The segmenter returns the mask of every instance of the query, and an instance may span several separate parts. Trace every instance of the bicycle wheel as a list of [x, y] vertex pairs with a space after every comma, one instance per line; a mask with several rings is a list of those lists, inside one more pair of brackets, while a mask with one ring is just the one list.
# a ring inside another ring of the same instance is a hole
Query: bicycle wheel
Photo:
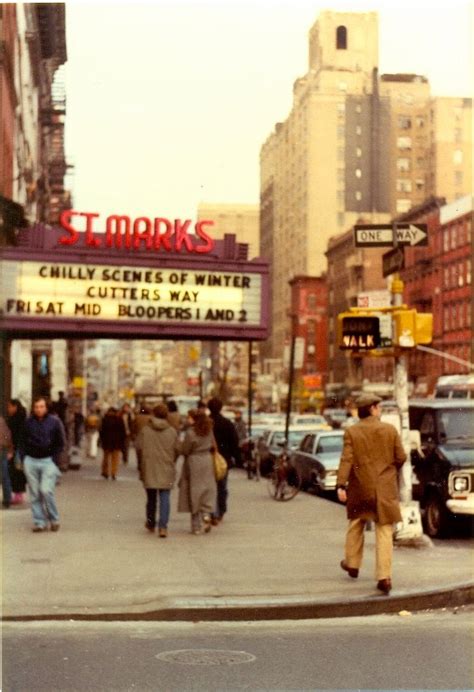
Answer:
[[283, 469], [277, 466], [272, 472], [269, 478], [268, 477], [267, 488], [271, 498], [277, 501], [288, 501], [295, 497], [301, 487], [301, 479], [295, 469], [291, 467]]

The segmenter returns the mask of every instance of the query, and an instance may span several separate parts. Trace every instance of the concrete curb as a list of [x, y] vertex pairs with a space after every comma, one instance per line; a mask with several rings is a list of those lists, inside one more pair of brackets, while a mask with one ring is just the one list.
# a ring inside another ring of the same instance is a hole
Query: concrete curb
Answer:
[[400, 592], [388, 597], [384, 595], [343, 600], [329, 599], [320, 602], [300, 597], [264, 598], [230, 598], [226, 597], [181, 599], [165, 607], [140, 612], [132, 609], [121, 612], [77, 612], [3, 616], [2, 622], [51, 621], [175, 621], [238, 621], [315, 619], [365, 616], [395, 613], [402, 610], [411, 611], [454, 607], [458, 607], [474, 603], [474, 583], [453, 585], [440, 590], [415, 593]]

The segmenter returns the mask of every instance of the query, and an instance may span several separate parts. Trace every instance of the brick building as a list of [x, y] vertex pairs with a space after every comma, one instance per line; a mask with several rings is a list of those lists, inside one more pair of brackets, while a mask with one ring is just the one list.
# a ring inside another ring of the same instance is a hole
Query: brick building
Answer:
[[[433, 348], [465, 361], [473, 361], [472, 321], [473, 293], [471, 275], [472, 247], [472, 197], [467, 196], [445, 206], [441, 198], [432, 198], [399, 219], [405, 221], [422, 221], [428, 224], [429, 247], [405, 249], [405, 270], [400, 274], [405, 283], [404, 299], [407, 304], [420, 311], [433, 313]], [[466, 374], [469, 370], [460, 364], [431, 354], [415, 351], [410, 358], [409, 375], [419, 393], [431, 392], [438, 377], [447, 374]]]

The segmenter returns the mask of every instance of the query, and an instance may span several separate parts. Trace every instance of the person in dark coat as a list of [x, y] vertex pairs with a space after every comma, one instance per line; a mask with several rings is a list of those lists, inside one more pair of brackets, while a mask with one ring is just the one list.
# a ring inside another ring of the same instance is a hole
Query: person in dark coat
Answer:
[[402, 520], [399, 501], [398, 471], [407, 458], [398, 433], [394, 426], [380, 421], [381, 409], [380, 405], [381, 399], [375, 395], [364, 392], [356, 402], [360, 422], [353, 425], [345, 431], [343, 449], [337, 477], [337, 490], [339, 502], [347, 503], [347, 513], [349, 524], [346, 537], [345, 557], [340, 566], [353, 578], [357, 578], [363, 555], [364, 532], [366, 521], [375, 521], [376, 537], [376, 569], [377, 589], [388, 595], [392, 587], [391, 581], [393, 542], [393, 524]]
[[[214, 397], [208, 401], [207, 406], [210, 412], [213, 423], [213, 431], [219, 453], [226, 459], [229, 468], [234, 464], [240, 465], [241, 455], [237, 432], [233, 423], [221, 414], [223, 404], [220, 399]], [[213, 515], [213, 525], [219, 524], [222, 520], [227, 510], [228, 490], [228, 472], [223, 480], [217, 481], [217, 505], [216, 510]]]
[[30, 491], [32, 512], [34, 525], [32, 531], [37, 532], [46, 531], [49, 521], [52, 531], [57, 531], [59, 527], [59, 515], [55, 497], [55, 488], [61, 473], [54, 459], [59, 457], [65, 445], [64, 429], [59, 417], [49, 414], [45, 397], [38, 397], [33, 403], [33, 413], [27, 420], [25, 426], [25, 435], [21, 450], [24, 466], [24, 470]]
[[107, 480], [111, 474], [112, 480], [116, 480], [117, 473], [119, 465], [121, 452], [125, 442], [126, 432], [124, 423], [122, 417], [116, 408], [110, 407], [103, 419], [100, 434], [100, 439], [103, 452], [102, 472], [101, 475]]
[[20, 451], [24, 443], [25, 429], [27, 414], [26, 410], [18, 399], [10, 399], [7, 404], [7, 417], [6, 421], [11, 433], [12, 440], [14, 451], [13, 457], [9, 462], [9, 468], [12, 491], [12, 504], [19, 504], [23, 502], [26, 489], [26, 478], [22, 468], [22, 461]]

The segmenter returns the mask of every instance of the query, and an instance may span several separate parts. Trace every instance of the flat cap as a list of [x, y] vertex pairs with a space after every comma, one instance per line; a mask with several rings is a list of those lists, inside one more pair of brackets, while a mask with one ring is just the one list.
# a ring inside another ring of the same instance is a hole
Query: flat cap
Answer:
[[382, 399], [373, 393], [365, 392], [358, 397], [355, 401], [355, 405], [357, 408], [368, 407], [378, 403], [382, 401]]

